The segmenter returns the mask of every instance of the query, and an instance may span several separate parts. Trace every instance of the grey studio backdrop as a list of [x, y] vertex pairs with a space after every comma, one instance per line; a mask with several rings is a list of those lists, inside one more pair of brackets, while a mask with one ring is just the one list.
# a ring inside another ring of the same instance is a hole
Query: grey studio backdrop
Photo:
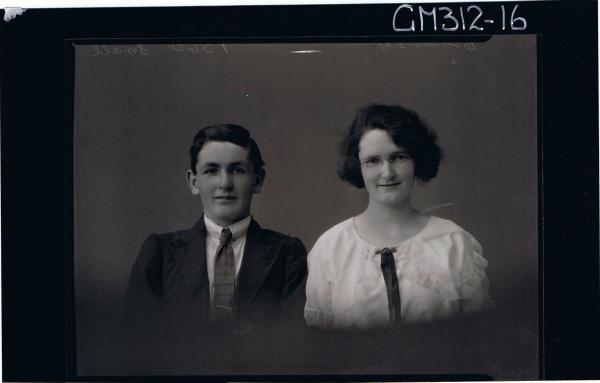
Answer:
[[[537, 99], [536, 36], [496, 36], [484, 43], [221, 44], [75, 46], [74, 152], [74, 274], [78, 375], [119, 375], [120, 312], [129, 272], [144, 239], [150, 234], [189, 228], [201, 217], [202, 203], [190, 194], [184, 178], [189, 165], [188, 150], [195, 132], [206, 125], [231, 122], [248, 128], [260, 146], [266, 165], [267, 177], [262, 192], [254, 197], [252, 214], [262, 226], [296, 236], [310, 249], [320, 234], [333, 225], [365, 209], [367, 193], [343, 183], [336, 178], [337, 144], [358, 108], [370, 102], [401, 104], [415, 110], [436, 130], [446, 155], [436, 179], [413, 190], [414, 206], [458, 223], [480, 240], [489, 266], [490, 293], [498, 306], [510, 306], [510, 324], [519, 330], [519, 337], [506, 337], [504, 357], [511, 360], [503, 365], [502, 358], [493, 361], [498, 379], [536, 379], [538, 371], [538, 280]], [[334, 366], [326, 372], [344, 373], [344, 366]], [[400, 370], [395, 373], [429, 372]]]

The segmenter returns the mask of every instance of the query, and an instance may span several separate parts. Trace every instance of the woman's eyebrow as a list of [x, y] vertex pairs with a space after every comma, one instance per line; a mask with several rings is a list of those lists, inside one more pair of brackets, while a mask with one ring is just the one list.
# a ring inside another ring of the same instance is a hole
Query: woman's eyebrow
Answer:
[[376, 154], [370, 154], [372, 155], [367, 155], [362, 159], [366, 160], [369, 159], [373, 159], [380, 158], [380, 156]]

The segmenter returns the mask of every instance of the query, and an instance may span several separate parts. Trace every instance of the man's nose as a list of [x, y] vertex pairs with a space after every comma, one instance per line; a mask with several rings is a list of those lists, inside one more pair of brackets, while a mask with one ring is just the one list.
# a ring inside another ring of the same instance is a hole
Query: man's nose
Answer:
[[223, 189], [230, 189], [233, 187], [232, 176], [229, 172], [225, 171], [222, 171], [220, 175], [219, 182], [219, 187]]

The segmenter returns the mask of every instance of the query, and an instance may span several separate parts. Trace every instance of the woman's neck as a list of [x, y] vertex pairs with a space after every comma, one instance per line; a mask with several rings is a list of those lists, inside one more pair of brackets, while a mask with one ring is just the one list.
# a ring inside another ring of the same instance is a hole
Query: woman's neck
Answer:
[[412, 206], [409, 201], [407, 201], [401, 205], [397, 206], [382, 205], [377, 203], [369, 202], [366, 210], [361, 214], [365, 220], [370, 225], [383, 225], [387, 226], [392, 225], [401, 225], [414, 219], [419, 214]]
[[369, 242], [381, 245], [393, 245], [411, 237], [421, 230], [428, 220], [428, 216], [422, 214], [415, 210], [407, 200], [408, 203], [397, 206], [382, 205], [374, 203], [369, 203], [367, 209], [356, 218], [356, 223], [357, 229], [360, 235]]

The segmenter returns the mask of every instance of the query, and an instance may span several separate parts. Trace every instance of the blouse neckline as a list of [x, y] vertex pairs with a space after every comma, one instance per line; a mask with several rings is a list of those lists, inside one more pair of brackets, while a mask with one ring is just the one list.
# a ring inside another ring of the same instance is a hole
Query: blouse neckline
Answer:
[[352, 228], [356, 236], [359, 240], [361, 242], [368, 246], [368, 247], [377, 248], [385, 246], [388, 247], [399, 247], [404, 244], [420, 236], [431, 223], [433, 218], [434, 217], [430, 215], [427, 220], [427, 221], [419, 231], [411, 236], [397, 243], [393, 244], [375, 244], [368, 241], [361, 236], [356, 227], [356, 223], [355, 222], [356, 216], [352, 217], [351, 220]]

